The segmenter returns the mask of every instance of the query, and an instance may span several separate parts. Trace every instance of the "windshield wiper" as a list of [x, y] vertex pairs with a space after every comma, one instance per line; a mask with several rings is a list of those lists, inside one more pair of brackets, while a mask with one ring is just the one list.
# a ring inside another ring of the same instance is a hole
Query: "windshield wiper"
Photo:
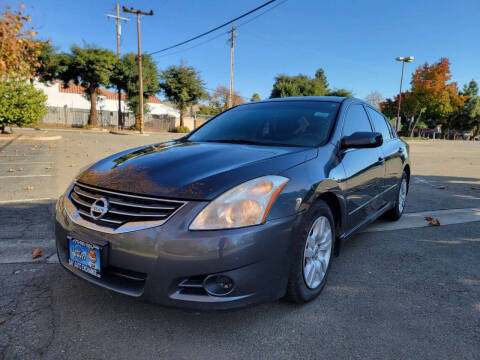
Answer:
[[224, 143], [241, 144], [252, 145], [271, 146], [283, 146], [296, 147], [296, 145], [279, 143], [271, 142], [262, 142], [249, 140], [235, 139], [219, 139], [215, 140], [204, 140], [204, 142], [211, 142]]

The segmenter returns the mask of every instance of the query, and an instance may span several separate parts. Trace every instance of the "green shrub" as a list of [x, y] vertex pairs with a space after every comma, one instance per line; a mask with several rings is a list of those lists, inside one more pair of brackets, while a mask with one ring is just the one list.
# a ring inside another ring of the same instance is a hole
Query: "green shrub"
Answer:
[[190, 129], [188, 127], [184, 126], [179, 126], [174, 128], [173, 132], [178, 133], [189, 133], [190, 131]]
[[40, 90], [35, 89], [33, 85], [26, 81], [11, 81], [4, 79], [0, 79], [0, 132], [2, 132], [6, 126], [35, 126], [41, 118], [47, 114], [47, 108], [46, 104], [47, 96]]

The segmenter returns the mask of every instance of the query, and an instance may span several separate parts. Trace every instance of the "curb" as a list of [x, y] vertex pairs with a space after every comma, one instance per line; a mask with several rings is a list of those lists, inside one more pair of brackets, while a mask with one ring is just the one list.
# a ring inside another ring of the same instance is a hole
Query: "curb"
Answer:
[[128, 135], [145, 136], [150, 136], [150, 134], [148, 133], [144, 133], [142, 134], [138, 132], [123, 132], [111, 130], [112, 131], [109, 131], [110, 134], [119, 135]]

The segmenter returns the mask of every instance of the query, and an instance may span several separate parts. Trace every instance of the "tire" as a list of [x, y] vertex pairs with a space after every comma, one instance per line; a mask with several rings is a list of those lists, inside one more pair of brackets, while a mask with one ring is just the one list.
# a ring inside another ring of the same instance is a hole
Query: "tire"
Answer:
[[[294, 239], [289, 279], [287, 287], [286, 298], [294, 303], [301, 304], [312, 300], [320, 294], [326, 283], [332, 260], [336, 235], [334, 218], [328, 205], [324, 201], [318, 200], [304, 216], [297, 229]], [[323, 231], [324, 236], [315, 236], [315, 233], [320, 235]], [[312, 278], [310, 271], [314, 271], [315, 273]], [[328, 236], [328, 230], [330, 230], [330, 236]]]
[[408, 192], [408, 182], [405, 170], [402, 175], [402, 179], [401, 179], [396, 197], [395, 203], [393, 208], [386, 212], [383, 216], [383, 218], [392, 221], [396, 221], [400, 219], [403, 213], [405, 206], [406, 200], [406, 196]]

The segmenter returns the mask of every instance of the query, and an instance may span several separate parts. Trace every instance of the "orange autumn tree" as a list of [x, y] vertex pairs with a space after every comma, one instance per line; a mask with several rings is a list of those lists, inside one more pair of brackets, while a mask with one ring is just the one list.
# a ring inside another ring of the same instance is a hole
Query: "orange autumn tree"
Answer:
[[[446, 58], [442, 58], [437, 62], [430, 65], [427, 61], [423, 66], [418, 66], [417, 70], [412, 74], [411, 89], [402, 93], [402, 100], [400, 112], [404, 123], [409, 119], [413, 118], [413, 121], [409, 123], [408, 130], [412, 135], [414, 130], [420, 119], [428, 126], [432, 127], [439, 124], [449, 127], [459, 108], [463, 106], [467, 96], [460, 94], [456, 82], [451, 82], [450, 61]], [[392, 99], [387, 99], [380, 104], [380, 109], [387, 117], [392, 118], [396, 116], [399, 95], [397, 95]]]
[[45, 42], [33, 41], [36, 33], [33, 29], [25, 28], [31, 20], [29, 15], [23, 13], [24, 6], [22, 3], [19, 10], [12, 11], [7, 7], [0, 17], [0, 77], [12, 79], [29, 79], [34, 76], [36, 68], [40, 66], [39, 57]]
[[430, 65], [427, 61], [423, 66], [419, 66], [412, 76], [409, 100], [410, 106], [415, 107], [418, 109], [423, 109], [423, 117], [425, 122], [428, 126], [443, 125], [448, 128], [453, 118], [453, 116], [464, 103], [467, 97], [460, 94], [456, 82], [450, 82], [452, 76], [450, 70], [450, 61], [446, 58], [441, 58], [439, 62], [434, 63]]

